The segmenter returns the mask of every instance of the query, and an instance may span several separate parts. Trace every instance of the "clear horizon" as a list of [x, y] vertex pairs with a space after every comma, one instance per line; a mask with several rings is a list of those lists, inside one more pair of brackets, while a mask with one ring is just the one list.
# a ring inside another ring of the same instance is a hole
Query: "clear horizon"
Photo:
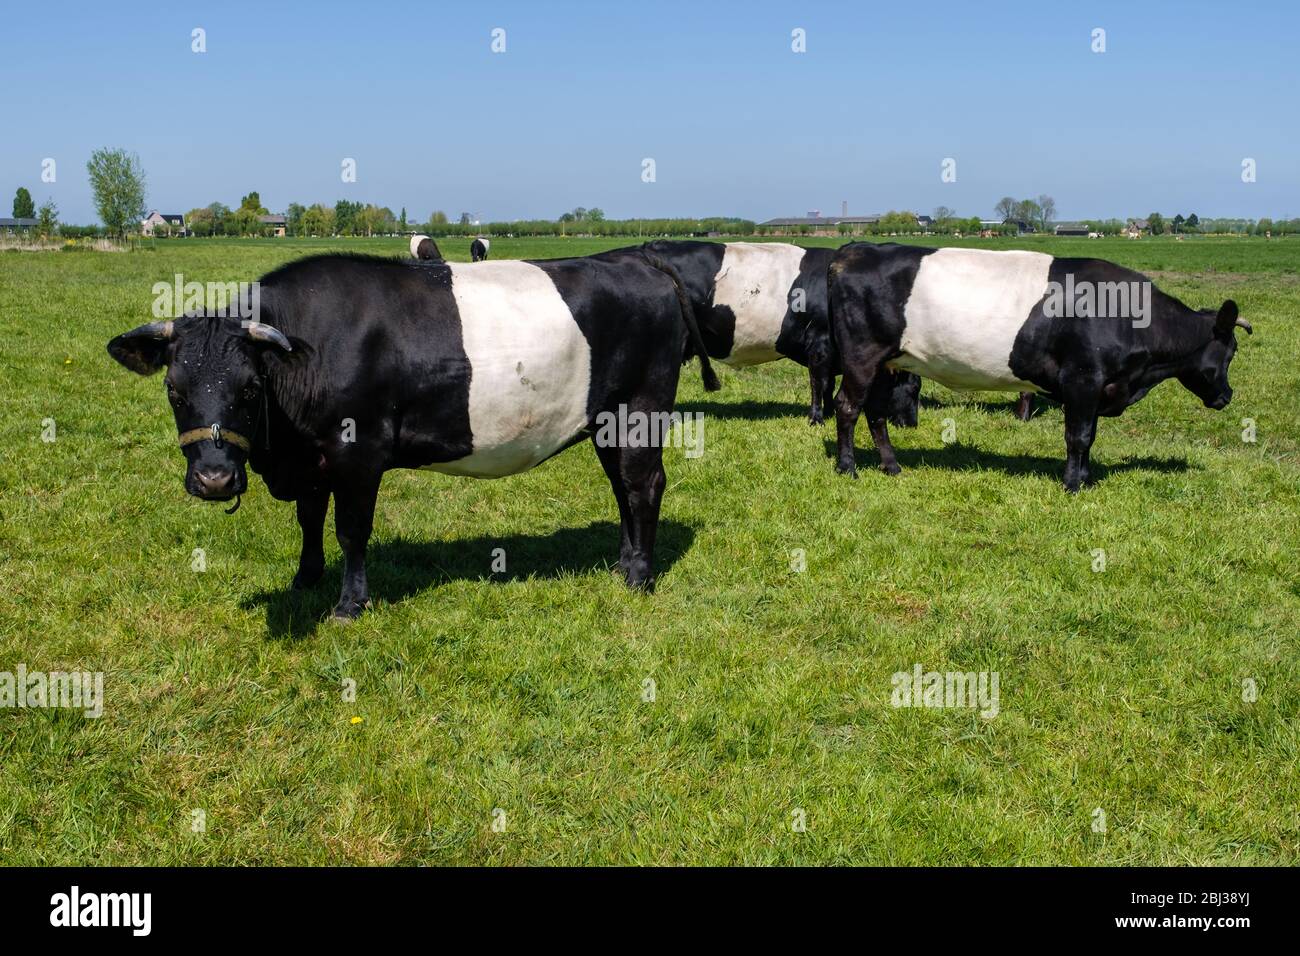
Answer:
[[[0, 216], [23, 185], [38, 204], [52, 198], [64, 223], [98, 222], [84, 166], [92, 150], [107, 145], [138, 153], [148, 177], [148, 208], [181, 213], [218, 201], [233, 207], [253, 189], [271, 211], [345, 199], [406, 210], [411, 222], [425, 222], [434, 210], [486, 220], [553, 219], [575, 206], [600, 207], [610, 219], [733, 216], [760, 221], [810, 212], [864, 215], [906, 209], [926, 215], [942, 204], [962, 216], [991, 217], [998, 198], [1055, 197], [1058, 220], [1197, 213], [1202, 218], [1300, 217], [1300, 139], [1290, 92], [1300, 85], [1300, 65], [1293, 53], [1300, 11], [1286, 4], [1094, 4], [1071, 10], [1008, 2], [990, 9], [779, 3], [716, 7], [669, 2], [644, 7], [500, 4], [472, 9], [398, 5], [378, 10], [328, 2], [297, 12], [234, 2], [218, 9], [116, 10], [79, 3], [18, 6], [7, 11], [11, 46], [0, 69], [9, 136], [0, 156]], [[345, 159], [356, 160], [356, 182], [340, 179]], [[203, 29], [207, 52], [192, 52], [194, 29]], [[956, 160], [956, 181], [941, 181], [947, 159]], [[793, 52], [795, 29], [805, 30], [806, 52]], [[46, 159], [56, 162], [55, 182], [41, 181]], [[655, 162], [655, 182], [642, 181], [646, 158]], [[1255, 182], [1241, 179], [1246, 159], [1255, 162]], [[1105, 29], [1105, 52], [1094, 52], [1096, 28]], [[504, 29], [504, 53], [491, 49], [497, 28]]]

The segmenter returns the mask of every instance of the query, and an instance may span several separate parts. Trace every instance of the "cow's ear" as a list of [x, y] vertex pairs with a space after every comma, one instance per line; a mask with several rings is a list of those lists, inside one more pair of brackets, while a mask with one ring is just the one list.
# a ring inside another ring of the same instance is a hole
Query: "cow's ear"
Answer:
[[1237, 321], [1239, 313], [1237, 305], [1234, 300], [1228, 299], [1223, 304], [1217, 314], [1215, 322], [1216, 331], [1223, 334], [1231, 334], [1233, 328]]
[[172, 320], [145, 324], [113, 338], [108, 344], [107, 348], [110, 355], [123, 366], [141, 375], [150, 375], [161, 369], [165, 363], [167, 346], [174, 336], [174, 326]]

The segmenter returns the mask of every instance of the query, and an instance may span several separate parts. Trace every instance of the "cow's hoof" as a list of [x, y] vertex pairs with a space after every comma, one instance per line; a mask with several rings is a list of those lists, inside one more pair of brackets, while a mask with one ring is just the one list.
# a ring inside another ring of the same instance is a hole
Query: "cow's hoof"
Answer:
[[841, 461], [836, 463], [836, 471], [840, 474], [846, 475], [856, 480], [858, 476], [856, 466], [853, 462], [847, 462]]
[[655, 583], [655, 579], [653, 574], [646, 571], [634, 569], [628, 573], [625, 579], [627, 585], [631, 590], [649, 594], [654, 593]]
[[809, 420], [810, 427], [814, 427], [822, 425], [824, 422], [824, 418], [819, 414], [811, 414]]
[[340, 601], [331, 614], [334, 620], [343, 621], [355, 620], [370, 604], [368, 599], [363, 603], [347, 598]]
[[883, 463], [879, 465], [879, 469], [885, 474], [893, 476], [900, 474], [902, 469], [896, 462], [891, 463]]

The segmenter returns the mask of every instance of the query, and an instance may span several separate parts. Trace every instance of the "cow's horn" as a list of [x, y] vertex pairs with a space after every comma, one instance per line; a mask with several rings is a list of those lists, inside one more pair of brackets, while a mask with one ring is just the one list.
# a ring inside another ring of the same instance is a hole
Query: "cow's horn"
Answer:
[[240, 323], [251, 339], [272, 344], [286, 351], [292, 351], [292, 347], [286, 336], [273, 326], [250, 320], [245, 320]]
[[1254, 334], [1251, 324], [1243, 318], [1238, 317], [1235, 322], [1235, 326], [1239, 327], [1245, 330], [1248, 335]]
[[170, 340], [174, 338], [174, 320], [166, 320], [147, 323], [122, 334], [121, 338], [150, 338], [162, 340]]

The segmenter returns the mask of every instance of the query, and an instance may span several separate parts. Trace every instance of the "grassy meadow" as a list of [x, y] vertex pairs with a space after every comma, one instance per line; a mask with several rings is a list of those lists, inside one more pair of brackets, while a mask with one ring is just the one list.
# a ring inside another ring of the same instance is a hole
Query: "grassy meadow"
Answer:
[[[104, 716], [57, 709], [0, 709], [0, 862], [8, 864], [1300, 864], [1300, 240], [1096, 240], [1029, 237], [964, 243], [1108, 258], [1143, 271], [1196, 308], [1234, 297], [1255, 328], [1232, 364], [1233, 404], [1216, 414], [1171, 381], [1117, 419], [1102, 419], [1092, 458], [1098, 485], [1075, 497], [1062, 491], [1063, 425], [1059, 407], [1017, 423], [1010, 395], [958, 395], [926, 383], [919, 428], [893, 431], [903, 475], [880, 475], [863, 423], [858, 482], [833, 472], [833, 426], [806, 425], [806, 373], [788, 361], [723, 375], [723, 391], [704, 394], [694, 365], [683, 370], [679, 408], [706, 416], [702, 458], [669, 448], [655, 596], [629, 593], [616, 576], [616, 504], [592, 449], [582, 444], [530, 473], [494, 482], [390, 471], [381, 492], [368, 564], [374, 609], [350, 625], [328, 619], [340, 585], [339, 551], [327, 523], [325, 580], [306, 595], [288, 591], [300, 543], [292, 505], [274, 501], [255, 475], [236, 516], [184, 495], [182, 460], [160, 378], [139, 379], [105, 354], [108, 338], [149, 319], [155, 281], [244, 281], [308, 252], [341, 247], [404, 256], [405, 241], [164, 240], [129, 253], [0, 252], [0, 670], [104, 672]], [[891, 707], [891, 674], [922, 669], [998, 673], [1000, 713]], [[495, 239], [493, 258], [589, 254], [621, 241]], [[444, 240], [448, 258], [467, 259], [468, 242]], [[507, 571], [491, 572], [492, 549], [505, 548]]]

